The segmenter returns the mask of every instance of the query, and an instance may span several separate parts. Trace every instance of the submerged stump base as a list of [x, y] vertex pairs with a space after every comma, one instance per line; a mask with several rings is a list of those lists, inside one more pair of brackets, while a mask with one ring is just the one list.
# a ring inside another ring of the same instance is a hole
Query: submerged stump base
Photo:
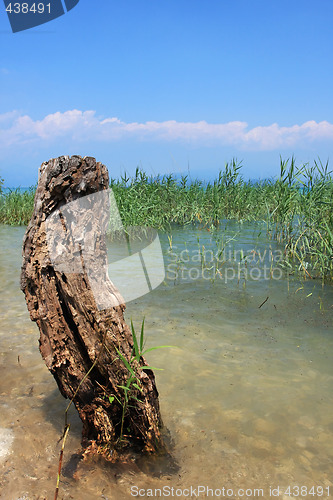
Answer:
[[[107, 253], [103, 229], [106, 222], [102, 208], [95, 211], [76, 203], [82, 198], [109, 189], [109, 179], [106, 167], [91, 157], [63, 156], [41, 164], [33, 214], [24, 238], [21, 288], [24, 293], [31, 319], [37, 323], [40, 333], [39, 346], [42, 357], [57, 383], [61, 394], [73, 402], [83, 423], [82, 444], [86, 455], [99, 454], [112, 461], [128, 452], [119, 445], [126, 434], [126, 445], [152, 454], [164, 446], [160, 430], [162, 426], [157, 389], [153, 372], [148, 369], [142, 371], [141, 366], [148, 366], [142, 355], [137, 363], [132, 363], [133, 339], [131, 331], [124, 319], [125, 305], [121, 303], [121, 296], [110, 280], [107, 273]], [[130, 404], [126, 401], [124, 388], [132, 375], [124, 360], [130, 365], [135, 377], [135, 383], [131, 383], [131, 395]], [[101, 300], [116, 305], [102, 310], [96, 303]], [[77, 225], [78, 220], [83, 220], [83, 234], [78, 238]], [[72, 227], [66, 218], [66, 207], [71, 214]], [[101, 295], [96, 300], [96, 282]]]

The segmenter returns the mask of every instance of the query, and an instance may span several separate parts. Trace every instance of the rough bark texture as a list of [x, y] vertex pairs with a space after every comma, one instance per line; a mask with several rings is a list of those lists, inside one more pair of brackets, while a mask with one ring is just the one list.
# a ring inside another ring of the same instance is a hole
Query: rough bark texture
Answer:
[[[25, 295], [31, 319], [37, 323], [40, 331], [40, 352], [48, 368], [53, 375], [63, 396], [72, 399], [83, 423], [83, 445], [92, 449], [112, 449], [119, 439], [123, 408], [116, 399], [123, 402], [125, 393], [118, 385], [125, 385], [130, 374], [116, 349], [129, 361], [133, 346], [132, 334], [123, 317], [124, 305], [117, 306], [101, 311], [97, 306], [86, 269], [95, 268], [94, 276], [101, 284], [106, 297], [118, 297], [118, 293], [105, 271], [107, 257], [105, 240], [98, 224], [88, 218], [85, 222], [85, 235], [94, 242], [93, 251], [82, 253], [75, 243], [70, 241], [71, 236], [65, 223], [63, 229], [69, 247], [73, 245], [73, 251], [67, 254], [68, 272], [59, 271], [50, 257], [46, 233], [52, 226], [52, 215], [63, 206], [84, 196], [107, 189], [109, 182], [107, 168], [92, 157], [63, 156], [42, 164], [40, 170], [33, 215], [24, 237], [21, 288]], [[162, 444], [160, 432], [161, 422], [157, 390], [153, 371], [141, 370], [137, 365], [135, 369], [142, 392], [136, 391], [135, 396], [139, 401], [132, 399], [125, 413], [124, 429], [129, 441], [150, 452], [155, 451]], [[146, 365], [145, 359], [141, 357], [140, 366]], [[110, 395], [117, 397], [110, 403]], [[55, 223], [54, 232], [60, 230]], [[96, 363], [92, 371], [87, 375], [93, 364]], [[82, 271], [77, 273], [79, 263]]]

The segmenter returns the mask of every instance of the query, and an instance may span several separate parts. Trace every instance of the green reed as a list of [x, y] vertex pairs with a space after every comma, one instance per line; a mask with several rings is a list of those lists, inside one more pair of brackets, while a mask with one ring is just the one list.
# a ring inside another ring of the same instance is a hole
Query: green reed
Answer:
[[[111, 179], [110, 185], [114, 194], [124, 226], [148, 226], [168, 232], [175, 225], [184, 226], [188, 224], [195, 224], [210, 231], [218, 226], [222, 220], [232, 219], [240, 221], [265, 221], [268, 235], [283, 245], [287, 263], [300, 270], [305, 277], [320, 277], [326, 280], [333, 280], [333, 219], [332, 213], [333, 195], [333, 184], [328, 165], [317, 160], [310, 164], [297, 165], [294, 157], [288, 160], [280, 159], [280, 171], [277, 179], [266, 179], [254, 182], [245, 180], [241, 175], [242, 165], [235, 159], [225, 164], [225, 168], [219, 172], [215, 180], [207, 183], [197, 179], [191, 179], [189, 174], [177, 178], [174, 174], [150, 176], [137, 167], [134, 177], [130, 177], [126, 174], [117, 179]], [[0, 194], [0, 222], [8, 224], [27, 224], [31, 217], [33, 206], [34, 188], [22, 193], [16, 190], [6, 194]]]
[[27, 225], [31, 218], [33, 210], [35, 193], [35, 187], [31, 187], [25, 191], [21, 191], [18, 189], [14, 189], [7, 193], [3, 193], [0, 188], [0, 223], [11, 225]]

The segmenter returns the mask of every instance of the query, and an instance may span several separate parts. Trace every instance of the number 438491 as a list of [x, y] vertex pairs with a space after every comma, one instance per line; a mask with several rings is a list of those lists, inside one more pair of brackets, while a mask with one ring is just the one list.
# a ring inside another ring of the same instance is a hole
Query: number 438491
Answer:
[[7, 7], [6, 6], [6, 11], [11, 14], [12, 13], [17, 14], [38, 13], [36, 14], [50, 13], [51, 11], [51, 5], [50, 3], [46, 4], [39, 2], [41, 3], [34, 3], [29, 7], [28, 3], [20, 3], [16, 2], [18, 3], [9, 3]]
[[294, 485], [296, 486], [288, 486], [286, 490], [283, 492], [285, 496], [300, 497], [310, 496], [315, 497], [315, 496], [322, 497], [324, 494], [329, 496], [330, 492], [328, 491], [330, 490], [329, 486], [325, 487], [319, 486], [312, 486], [311, 488], [306, 486], [300, 486]]

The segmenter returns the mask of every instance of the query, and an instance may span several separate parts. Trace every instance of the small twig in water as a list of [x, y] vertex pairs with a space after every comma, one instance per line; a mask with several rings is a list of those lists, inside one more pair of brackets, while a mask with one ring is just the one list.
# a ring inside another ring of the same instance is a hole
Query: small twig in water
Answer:
[[258, 308], [260, 308], [266, 303], [269, 298], [269, 296], [267, 296], [265, 300], [260, 304]]

